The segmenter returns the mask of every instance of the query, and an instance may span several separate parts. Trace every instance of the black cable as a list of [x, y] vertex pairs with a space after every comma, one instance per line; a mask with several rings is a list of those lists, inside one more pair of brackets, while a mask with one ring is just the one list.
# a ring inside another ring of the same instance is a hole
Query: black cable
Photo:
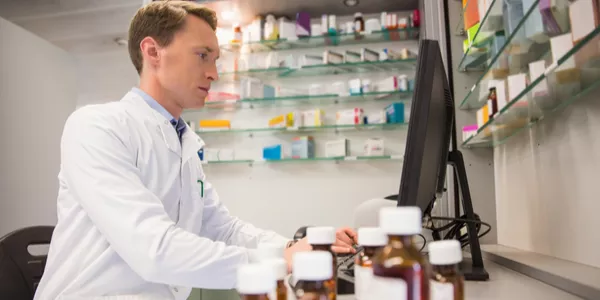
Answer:
[[423, 239], [423, 245], [419, 250], [419, 252], [422, 252], [425, 247], [427, 243], [427, 241], [424, 235], [421, 234], [417, 234]]
[[[478, 234], [478, 238], [481, 238], [486, 235], [491, 231], [491, 226], [487, 223], [480, 220], [478, 215], [476, 213], [475, 216], [476, 220], [466, 219], [464, 215], [460, 218], [446, 217], [442, 217], [428, 216], [432, 220], [441, 220], [452, 221], [446, 225], [439, 227], [435, 227], [432, 222], [428, 229], [432, 230], [433, 235], [442, 236], [439, 234], [443, 231], [448, 230], [442, 239], [457, 239], [461, 243], [461, 247], [463, 248], [469, 245], [469, 238], [468, 233], [464, 234], [460, 234], [461, 229], [469, 223], [474, 223]], [[483, 233], [479, 234], [483, 226], [487, 227]]]

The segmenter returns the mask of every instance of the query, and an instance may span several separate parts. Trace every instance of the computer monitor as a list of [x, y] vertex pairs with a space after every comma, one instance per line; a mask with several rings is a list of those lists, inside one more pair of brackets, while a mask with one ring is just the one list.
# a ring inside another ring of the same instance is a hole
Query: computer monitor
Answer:
[[403, 166], [397, 204], [399, 206], [417, 206], [425, 213], [433, 201], [441, 196], [443, 192], [454, 113], [454, 104], [451, 96], [438, 41], [423, 39], [420, 43], [418, 55], [415, 88], [410, 116]]

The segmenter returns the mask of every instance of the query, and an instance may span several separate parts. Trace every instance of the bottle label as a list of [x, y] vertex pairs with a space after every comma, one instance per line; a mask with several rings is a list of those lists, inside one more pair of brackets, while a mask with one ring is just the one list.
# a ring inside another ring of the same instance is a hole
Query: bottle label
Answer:
[[430, 299], [433, 300], [454, 300], [454, 288], [453, 284], [447, 283], [442, 283], [437, 281], [431, 280], [430, 283]]
[[373, 277], [373, 273], [372, 268], [364, 267], [356, 265], [354, 269], [355, 275], [355, 297], [359, 300], [368, 300], [368, 293], [372, 290], [371, 283]]
[[369, 299], [386, 300], [393, 300], [402, 299], [406, 297], [407, 293], [407, 285], [405, 281], [401, 279], [397, 278], [390, 278], [377, 276], [373, 276], [371, 282], [371, 290], [366, 293], [371, 293]]

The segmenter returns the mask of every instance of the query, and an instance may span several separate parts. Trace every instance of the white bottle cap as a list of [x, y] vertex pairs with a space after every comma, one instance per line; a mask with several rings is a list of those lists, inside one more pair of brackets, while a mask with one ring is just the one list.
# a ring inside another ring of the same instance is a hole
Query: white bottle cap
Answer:
[[362, 17], [362, 13], [358, 12], [357, 13], [356, 12], [354, 16], [355, 18]]
[[314, 245], [331, 245], [335, 243], [336, 237], [335, 228], [331, 227], [308, 227], [306, 236], [309, 244]]
[[382, 246], [386, 245], [388, 241], [388, 237], [382, 229], [378, 227], [364, 227], [358, 229], [358, 245], [370, 247], [377, 246]]
[[282, 258], [278, 258], [276, 259], [268, 259], [261, 263], [263, 263], [269, 266], [273, 271], [275, 276], [275, 280], [284, 280], [288, 273], [288, 266], [286, 260]]
[[273, 243], [262, 243], [257, 246], [258, 258], [259, 261], [263, 261], [271, 259], [279, 259], [279, 258], [283, 259], [284, 257], [284, 245]]
[[433, 265], [451, 265], [460, 263], [462, 260], [462, 251], [460, 243], [456, 240], [445, 240], [443, 241], [438, 241], [432, 242], [428, 244], [429, 256], [430, 263]]
[[385, 233], [389, 235], [413, 235], [421, 233], [422, 227], [422, 217], [421, 210], [417, 207], [412, 206], [410, 207], [385, 207], [380, 210], [379, 218], [380, 226]]
[[237, 272], [237, 284], [236, 288], [239, 293], [243, 295], [256, 295], [267, 294], [273, 291], [276, 287], [276, 282], [274, 273], [271, 267], [265, 264], [249, 264], [240, 266]]
[[333, 260], [331, 253], [324, 251], [311, 251], [309, 252], [299, 252], [294, 254], [293, 259], [293, 276], [295, 280], [300, 280], [317, 281], [328, 280], [332, 278], [333, 274], [332, 266]]

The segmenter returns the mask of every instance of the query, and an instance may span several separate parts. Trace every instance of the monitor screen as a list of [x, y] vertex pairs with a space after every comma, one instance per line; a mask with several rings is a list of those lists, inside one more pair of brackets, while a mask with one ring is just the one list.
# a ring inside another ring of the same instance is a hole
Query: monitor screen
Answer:
[[424, 213], [435, 198], [440, 198], [443, 192], [454, 112], [454, 107], [449, 88], [438, 42], [433, 40], [422, 40], [419, 49], [415, 82], [415, 90], [411, 109], [405, 153], [397, 204], [399, 206], [419, 206]]

